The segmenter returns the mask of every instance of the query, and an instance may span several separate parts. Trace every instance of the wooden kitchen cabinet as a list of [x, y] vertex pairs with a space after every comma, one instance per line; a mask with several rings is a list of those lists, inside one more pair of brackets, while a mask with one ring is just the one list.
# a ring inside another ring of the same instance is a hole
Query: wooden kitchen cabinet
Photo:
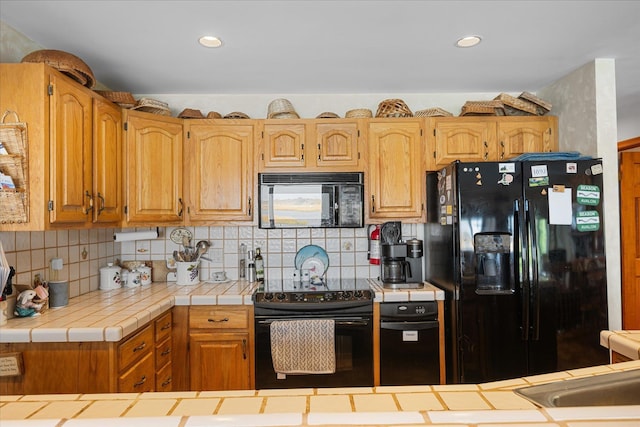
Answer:
[[[0, 230], [45, 230], [65, 227], [82, 228], [91, 227], [93, 223], [109, 225], [119, 224], [121, 207], [118, 200], [121, 189], [119, 162], [121, 154], [121, 128], [120, 109], [94, 92], [47, 65], [39, 63], [18, 63], [14, 64], [0, 64], [0, 80], [2, 84], [2, 95], [0, 99], [0, 111], [16, 111], [20, 121], [27, 124], [28, 166], [27, 186], [29, 205], [29, 221], [21, 224], [0, 224]], [[105, 202], [98, 199], [98, 191]], [[102, 211], [99, 216], [96, 210], [101, 207]]]
[[93, 103], [93, 193], [94, 197], [93, 218], [93, 223], [121, 223], [123, 209], [122, 202], [122, 115], [120, 107], [103, 99], [94, 98]]
[[262, 137], [259, 146], [258, 168], [260, 172], [275, 172], [338, 171], [358, 172], [363, 170], [364, 160], [360, 150], [360, 135], [359, 124], [358, 120], [332, 119], [311, 119], [285, 120], [276, 119], [263, 121], [261, 133]]
[[425, 172], [423, 156], [423, 122], [418, 119], [396, 119], [373, 119], [368, 121], [367, 141], [368, 145], [368, 171], [365, 175], [368, 207], [367, 212], [367, 223], [374, 223], [389, 220], [401, 220], [405, 222], [425, 222]]
[[189, 310], [189, 343], [190, 389], [195, 391], [206, 390], [241, 390], [254, 388], [253, 361], [253, 317], [252, 306], [191, 306]]
[[457, 160], [464, 162], [501, 161], [510, 159], [524, 153], [557, 151], [558, 147], [557, 130], [557, 117], [551, 116], [521, 116], [499, 117], [439, 117], [427, 119], [427, 169], [431, 171], [439, 169]]
[[124, 133], [125, 157], [124, 161], [125, 185], [125, 222], [129, 225], [146, 225], [155, 226], [159, 224], [182, 224], [184, 216], [183, 181], [183, 127], [181, 119], [130, 110], [124, 110]]
[[253, 155], [256, 127], [252, 121], [244, 120], [236, 122], [227, 120], [185, 120], [185, 161], [184, 165], [187, 194], [187, 223], [191, 225], [203, 224], [208, 225], [221, 221], [228, 225], [230, 221], [252, 221], [254, 206], [254, 178]]

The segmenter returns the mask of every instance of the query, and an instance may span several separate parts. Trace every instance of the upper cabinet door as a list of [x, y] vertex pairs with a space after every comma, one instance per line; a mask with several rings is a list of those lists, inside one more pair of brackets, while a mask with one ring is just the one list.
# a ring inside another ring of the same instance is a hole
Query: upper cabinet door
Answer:
[[253, 162], [254, 124], [216, 124], [199, 121], [188, 121], [185, 131], [187, 138], [185, 143], [186, 151], [185, 178], [189, 187], [188, 218], [189, 223], [224, 221], [234, 220], [241, 221], [251, 221], [253, 217]]
[[498, 147], [497, 160], [506, 160], [520, 155], [525, 153], [538, 152], [550, 152], [558, 150], [557, 129], [557, 117], [553, 116], [545, 116], [543, 117], [530, 117], [518, 119], [514, 118], [502, 119], [498, 119]]
[[371, 121], [368, 128], [368, 139], [369, 151], [368, 162], [369, 166], [366, 180], [368, 192], [368, 218], [373, 220], [384, 219], [401, 219], [410, 222], [424, 221], [425, 177], [425, 172], [423, 168], [423, 150], [421, 120], [411, 120], [388, 119], [389, 120]]
[[92, 181], [92, 99], [88, 94], [77, 88], [71, 83], [52, 74], [50, 81], [50, 161], [50, 223], [54, 224], [69, 223], [85, 223], [91, 219], [90, 213], [93, 206]]
[[496, 127], [495, 118], [488, 119], [481, 117], [445, 117], [443, 118], [433, 118], [429, 120], [428, 150], [427, 155], [431, 154], [430, 159], [428, 157], [429, 170], [437, 170], [457, 160], [464, 162], [483, 162], [495, 159], [496, 154]]
[[260, 160], [261, 170], [267, 170], [284, 167], [288, 169], [294, 168], [305, 168], [307, 164], [307, 159], [305, 155], [306, 127], [304, 123], [287, 122], [279, 123], [273, 123], [269, 122], [264, 124]]
[[93, 189], [94, 199], [93, 222], [100, 223], [120, 222], [122, 218], [122, 153], [122, 115], [119, 107], [104, 100], [96, 98], [94, 102], [93, 111], [94, 116], [93, 123]]
[[125, 141], [126, 164], [125, 168], [126, 178], [126, 219], [128, 224], [155, 225], [159, 223], [182, 224], [184, 211], [182, 170], [183, 164], [183, 131], [182, 120], [143, 112], [125, 111], [126, 116]]
[[315, 164], [319, 167], [328, 167], [337, 168], [349, 171], [362, 171], [362, 165], [358, 142], [359, 131], [357, 122], [346, 122], [342, 119], [338, 121], [327, 123], [316, 123], [315, 127], [316, 143], [316, 147], [317, 153], [315, 157]]

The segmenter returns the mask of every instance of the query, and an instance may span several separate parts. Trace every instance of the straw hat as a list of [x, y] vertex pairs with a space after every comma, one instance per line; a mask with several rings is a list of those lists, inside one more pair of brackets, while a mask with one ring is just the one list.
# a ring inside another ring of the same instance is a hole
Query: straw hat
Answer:
[[96, 82], [95, 77], [90, 67], [80, 58], [70, 53], [58, 50], [46, 49], [31, 52], [22, 58], [21, 62], [39, 63], [44, 63], [68, 75], [86, 87], [93, 88]]

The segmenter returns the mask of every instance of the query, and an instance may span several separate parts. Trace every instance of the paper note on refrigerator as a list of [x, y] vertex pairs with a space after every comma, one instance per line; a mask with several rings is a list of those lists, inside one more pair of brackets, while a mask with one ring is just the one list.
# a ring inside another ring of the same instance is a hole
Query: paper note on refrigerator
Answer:
[[553, 188], [549, 188], [548, 194], [549, 212], [549, 225], [572, 225], [572, 189], [570, 188], [563, 187], [559, 189]]

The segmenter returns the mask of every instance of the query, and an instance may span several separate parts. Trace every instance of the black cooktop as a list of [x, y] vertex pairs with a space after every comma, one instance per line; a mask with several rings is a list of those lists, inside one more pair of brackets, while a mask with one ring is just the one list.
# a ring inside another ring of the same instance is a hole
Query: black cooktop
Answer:
[[323, 303], [357, 301], [365, 301], [373, 299], [373, 293], [370, 289], [367, 279], [328, 279], [319, 283], [301, 282], [294, 282], [291, 280], [270, 280], [259, 286], [253, 295], [253, 299], [255, 303], [277, 304], [296, 303], [294, 304], [307, 303]]

